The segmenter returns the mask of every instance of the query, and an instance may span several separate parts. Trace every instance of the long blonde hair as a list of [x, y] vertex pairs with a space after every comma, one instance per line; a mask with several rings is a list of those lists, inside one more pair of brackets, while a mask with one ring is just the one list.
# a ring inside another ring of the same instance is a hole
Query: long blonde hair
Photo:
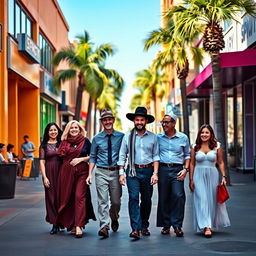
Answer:
[[77, 124], [80, 130], [80, 134], [84, 136], [85, 138], [86, 136], [86, 132], [85, 130], [79, 122], [75, 120], [72, 120], [68, 122], [63, 132], [61, 139], [62, 141], [67, 139], [68, 135], [69, 135], [69, 131], [71, 127], [71, 125], [75, 123], [76, 124]]

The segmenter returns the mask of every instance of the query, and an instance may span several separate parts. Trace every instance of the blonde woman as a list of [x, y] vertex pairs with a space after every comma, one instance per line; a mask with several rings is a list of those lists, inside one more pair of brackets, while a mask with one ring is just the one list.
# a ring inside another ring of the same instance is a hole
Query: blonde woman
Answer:
[[58, 155], [62, 158], [63, 162], [60, 170], [59, 183], [59, 201], [58, 220], [58, 224], [64, 226], [70, 231], [75, 229], [76, 238], [81, 238], [83, 235], [82, 227], [83, 229], [90, 218], [95, 220], [95, 217], [91, 201], [89, 186], [85, 183], [88, 176], [88, 164], [91, 145], [90, 141], [86, 137], [86, 132], [79, 122], [72, 120], [67, 124], [65, 129], [61, 138], [62, 141], [58, 150]]

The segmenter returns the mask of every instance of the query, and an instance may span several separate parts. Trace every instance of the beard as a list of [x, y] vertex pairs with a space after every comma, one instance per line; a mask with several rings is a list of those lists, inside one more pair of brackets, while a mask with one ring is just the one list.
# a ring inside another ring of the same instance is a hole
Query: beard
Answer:
[[[138, 131], [144, 131], [145, 130], [145, 126], [147, 125], [135, 125], [135, 130]], [[140, 126], [141, 126], [141, 128], [137, 127]]]

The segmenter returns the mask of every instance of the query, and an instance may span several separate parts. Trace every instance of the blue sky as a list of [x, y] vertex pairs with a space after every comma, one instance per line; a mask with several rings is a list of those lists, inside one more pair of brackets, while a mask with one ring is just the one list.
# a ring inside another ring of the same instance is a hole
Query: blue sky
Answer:
[[97, 45], [104, 43], [112, 43], [117, 49], [117, 53], [107, 61], [107, 66], [118, 71], [125, 81], [126, 85], [119, 114], [123, 121], [123, 128], [131, 124], [125, 120], [125, 115], [129, 110], [130, 99], [134, 91], [131, 87], [136, 72], [149, 66], [159, 48], [156, 47], [148, 52], [143, 52], [143, 41], [149, 32], [160, 27], [160, 0], [85, 0], [57, 0], [65, 16], [70, 28], [69, 38], [72, 42], [77, 34], [82, 33], [84, 29], [88, 31], [93, 42]]

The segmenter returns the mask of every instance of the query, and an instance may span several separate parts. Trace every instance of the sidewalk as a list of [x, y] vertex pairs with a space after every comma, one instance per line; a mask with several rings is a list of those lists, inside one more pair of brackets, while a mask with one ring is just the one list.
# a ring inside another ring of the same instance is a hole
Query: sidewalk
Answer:
[[[164, 236], [159, 233], [161, 229], [155, 227], [157, 200], [157, 192], [155, 186], [154, 193], [150, 229], [151, 233], [151, 237], [143, 237], [141, 240], [134, 242], [128, 237], [130, 231], [127, 202], [128, 202], [127, 187], [123, 189], [122, 205], [119, 231], [115, 233], [110, 232], [110, 238], [102, 240], [97, 236], [98, 226], [98, 222], [91, 222], [86, 226], [85, 235], [82, 239], [76, 239], [71, 235], [66, 232], [61, 232], [56, 235], [49, 235], [50, 227], [44, 220], [45, 215], [44, 200], [44, 192], [40, 177], [38, 180], [17, 180], [15, 199], [0, 200], [0, 254], [5, 256], [56, 255], [70, 256], [77, 255], [168, 255], [256, 255], [256, 184], [253, 180], [253, 174], [243, 174], [235, 171], [231, 171], [231, 180], [232, 186], [228, 187], [231, 198], [227, 201], [227, 206], [232, 226], [221, 230], [215, 233], [211, 239], [207, 239], [200, 235], [195, 233], [192, 228], [192, 217], [191, 194], [186, 183], [186, 192], [187, 196], [184, 229], [185, 234], [184, 238], [177, 238], [172, 232], [171, 236]], [[97, 213], [96, 195], [94, 185], [92, 183], [92, 196], [95, 213]]]

